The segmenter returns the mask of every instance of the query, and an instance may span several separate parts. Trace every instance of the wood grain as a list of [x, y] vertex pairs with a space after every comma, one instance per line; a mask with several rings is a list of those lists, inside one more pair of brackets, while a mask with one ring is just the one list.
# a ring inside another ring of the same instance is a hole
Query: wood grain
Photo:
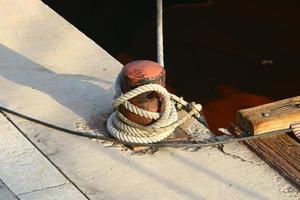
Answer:
[[300, 120], [300, 96], [295, 97], [272, 103], [259, 106], [252, 108], [240, 110], [237, 113], [237, 123], [246, 131], [255, 135], [265, 132], [282, 129], [289, 128], [291, 123]]
[[[272, 167], [280, 173], [284, 177], [299, 189], [300, 189], [300, 144], [287, 134], [284, 134], [268, 138], [251, 140], [244, 142], [247, 146]], [[238, 125], [242, 130], [254, 135], [275, 130], [287, 128], [295, 121], [299, 121], [300, 117], [300, 108], [297, 107], [300, 101], [300, 96], [276, 102], [248, 109], [244, 109], [237, 112], [237, 121]], [[270, 113], [267, 117], [263, 116], [263, 113]], [[239, 130], [234, 132], [238, 134]]]
[[267, 163], [286, 179], [292, 183], [300, 190], [300, 172], [299, 168], [300, 164], [300, 148], [298, 143], [287, 135], [283, 135], [264, 139], [256, 139], [251, 141], [243, 142], [262, 159]]

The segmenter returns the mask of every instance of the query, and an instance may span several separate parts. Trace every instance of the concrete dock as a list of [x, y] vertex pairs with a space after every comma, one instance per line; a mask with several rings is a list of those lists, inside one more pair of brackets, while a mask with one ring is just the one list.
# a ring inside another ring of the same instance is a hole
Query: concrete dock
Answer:
[[[300, 199], [300, 194], [295, 188], [244, 146], [240, 144], [231, 144], [224, 147], [224, 153], [215, 148], [205, 148], [196, 152], [180, 149], [164, 148], [152, 155], [148, 154], [142, 155], [133, 154], [129, 151], [96, 141], [71, 135], [44, 127], [10, 115], [7, 116], [14, 122], [16, 127], [1, 114], [0, 119], [0, 178], [11, 191], [20, 199], [50, 199], [79, 199], [217, 199], [242, 199], [279, 200]], [[78, 124], [104, 129], [103, 120], [112, 111], [111, 104], [114, 93], [114, 81], [123, 66], [103, 49], [39, 0], [29, 0], [25, 2], [21, 0], [0, 0], [0, 27], [0, 105], [41, 120], [71, 129], [78, 129]], [[0, 197], [5, 194], [0, 190]]]

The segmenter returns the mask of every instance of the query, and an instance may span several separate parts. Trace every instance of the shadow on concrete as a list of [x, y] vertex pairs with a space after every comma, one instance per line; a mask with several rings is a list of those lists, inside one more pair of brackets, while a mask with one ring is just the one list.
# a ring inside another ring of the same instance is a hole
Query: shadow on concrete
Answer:
[[[127, 159], [129, 158], [117, 152], [107, 151], [105, 151], [101, 149], [103, 153], [108, 155], [114, 160], [118, 162], [122, 165], [125, 165], [137, 171], [142, 175], [148, 177], [152, 179], [159, 184], [164, 185], [162, 186], [170, 190], [174, 193], [177, 194], [185, 199], [196, 200], [206, 200], [207, 198], [203, 196], [202, 196], [198, 193], [196, 193], [190, 189], [188, 184], [184, 184], [180, 185], [176, 183], [169, 180], [165, 174], [160, 174], [157, 172], [155, 172], [155, 169], [151, 170], [139, 163], [133, 159]], [[154, 162], [153, 165], [157, 165]], [[176, 177], [176, 174], [174, 174], [174, 177]], [[151, 166], [148, 167], [151, 168]], [[164, 198], [164, 196], [161, 197]]]
[[[139, 172], [143, 175], [148, 177], [152, 179], [158, 183], [171, 190], [179, 195], [188, 199], [202, 200], [209, 199], [204, 196], [200, 196], [201, 192], [200, 191], [196, 193], [189, 188], [189, 184], [184, 184], [180, 185], [169, 180], [164, 174], [160, 174], [155, 171], [155, 166], [153, 170], [151, 170], [144, 166], [133, 159], [127, 160], [127, 158], [120, 154], [115, 152], [107, 151], [101, 151], [110, 156], [114, 160], [118, 162], [122, 165], [126, 164], [128, 166], [134, 169]], [[264, 195], [254, 191], [249, 188], [242, 185], [226, 178], [222, 176], [222, 175], [200, 165], [200, 163], [197, 163], [192, 160], [178, 154], [174, 154], [175, 162], [177, 161], [184, 164], [186, 167], [191, 169], [195, 171], [195, 173], [202, 173], [207, 175], [219, 182], [227, 185], [231, 184], [231, 187], [238, 192], [243, 194], [251, 199], [264, 200], [271, 200]], [[173, 166], [168, 166], [171, 168]], [[173, 175], [176, 177], [176, 174]], [[152, 164], [155, 165], [155, 163]], [[201, 190], [201, 188], [198, 189]]]
[[[88, 112], [93, 109], [92, 101], [93, 103], [95, 100], [95, 96], [88, 94], [93, 93], [99, 94], [100, 92], [104, 96], [110, 96], [111, 91], [107, 91], [100, 87], [98, 82], [112, 83], [92, 77], [82, 75], [58, 74], [36, 63], [16, 52], [0, 44], [0, 57], [1, 61], [0, 71], [0, 75], [13, 82], [21, 85], [30, 87], [35, 90], [38, 90], [50, 96], [57, 102], [71, 110], [79, 116], [89, 120]], [[110, 158], [137, 171], [142, 175], [150, 178], [159, 184], [179, 195], [188, 199], [208, 199], [193, 191], [186, 185], [180, 185], [172, 181], [163, 174], [161, 174], [143, 165], [132, 159], [128, 163], [128, 159], [119, 153], [108, 151], [102, 149], [102, 153], [109, 155]], [[183, 163], [188, 167], [192, 168], [193, 170], [207, 174], [212, 178], [220, 182], [227, 184], [231, 184], [234, 189], [254, 199], [268, 200], [267, 197], [241, 185], [233, 182], [187, 158], [178, 155], [174, 158]], [[75, 101], [76, 98], [81, 100], [77, 102], [91, 102], [91, 104], [78, 105]]]
[[[89, 116], [86, 114], [94, 105], [80, 106], [75, 103], [76, 99], [80, 99], [80, 102], [87, 102], [92, 101], [93, 96], [88, 95], [88, 93], [102, 93], [103, 96], [108, 96], [106, 91], [93, 82], [103, 82], [103, 80], [83, 75], [58, 74], [12, 50], [5, 46], [0, 45], [0, 57], [1, 61], [0, 72], [0, 76], [1, 76], [8, 80], [23, 86], [28, 86], [34, 90], [38, 90], [52, 97], [55, 101], [71, 110], [79, 116], [84, 118], [88, 121]], [[125, 164], [134, 169], [144, 176], [150, 177], [158, 183], [162, 184], [167, 188], [180, 195], [189, 199], [205, 199], [192, 191], [187, 187], [183, 187], [169, 181], [163, 174], [159, 174], [133, 161], [127, 162], [126, 157], [124, 157], [118, 153], [113, 153], [110, 151], [103, 151], [102, 153], [107, 154], [114, 160], [118, 161], [123, 165]], [[68, 161], [71, 157], [64, 158]]]
[[[178, 154], [174, 155], [174, 157], [176, 160], [182, 163], [187, 167], [193, 169], [197, 171], [201, 171], [201, 173], [203, 173], [220, 182], [228, 185], [230, 184], [233, 189], [239, 192], [244, 194], [250, 198], [250, 199], [263, 200], [270, 200], [269, 198], [264, 195], [254, 191], [253, 190], [233, 181], [226, 178], [220, 175], [220, 174], [206, 168], [190, 159]], [[246, 177], [239, 177], [242, 179], [248, 178]], [[223, 172], [226, 173], [228, 172]]]
[[[8, 80], [23, 86], [27, 86], [34, 90], [38, 90], [52, 97], [56, 102], [69, 109], [77, 115], [88, 121], [92, 113], [94, 113], [97, 108], [96, 102], [106, 101], [110, 103], [112, 96], [112, 90], [106, 90], [100, 86], [102, 84], [111, 85], [114, 83], [97, 78], [84, 75], [72, 74], [58, 74], [41, 65], [36, 63], [20, 54], [3, 45], [0, 45], [0, 58], [1, 62], [0, 69], [0, 76], [1, 76]], [[11, 93], [19, 91], [8, 91]], [[5, 91], [1, 94], [5, 96]], [[48, 105], [44, 105], [46, 110]], [[39, 103], [43, 105], [43, 102]]]

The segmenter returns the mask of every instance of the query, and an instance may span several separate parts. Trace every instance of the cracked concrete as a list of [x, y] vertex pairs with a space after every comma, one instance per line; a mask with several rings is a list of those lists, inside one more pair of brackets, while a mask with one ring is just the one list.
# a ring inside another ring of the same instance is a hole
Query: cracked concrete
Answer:
[[19, 196], [24, 195], [28, 195], [26, 194], [37, 192], [51, 189], [59, 187], [67, 184], [68, 183], [63, 183], [58, 185], [42, 188], [43, 189], [38, 189], [22, 193], [16, 194]]
[[22, 200], [42, 200], [40, 199], [47, 200], [52, 200], [57, 199], [62, 200], [66, 200], [73, 199], [71, 200], [83, 199], [81, 194], [77, 192], [74, 192], [73, 188], [71, 184], [64, 184], [60, 185], [46, 188], [39, 190], [33, 191], [31, 192], [18, 195], [18, 197]]
[[[246, 159], [241, 156], [245, 156], [245, 154], [241, 155], [236, 155], [239, 154], [237, 150], [235, 148], [235, 150], [233, 153], [229, 153], [224, 150], [225, 147], [220, 145], [216, 148], [221, 151], [224, 155], [232, 157], [232, 158], [240, 160], [240, 161], [249, 163], [260, 166], [261, 165], [265, 165], [265, 161], [264, 163], [261, 159], [260, 162], [255, 155], [255, 158], [253, 155], [252, 159]], [[245, 148], [244, 146], [241, 148]], [[228, 145], [227, 143], [226, 147]], [[250, 154], [253, 152], [249, 153]], [[232, 149], [231, 150], [232, 152]]]

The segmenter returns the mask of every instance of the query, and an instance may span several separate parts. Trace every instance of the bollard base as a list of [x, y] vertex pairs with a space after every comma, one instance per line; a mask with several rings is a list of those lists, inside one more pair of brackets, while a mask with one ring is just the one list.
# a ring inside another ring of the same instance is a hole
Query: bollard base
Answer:
[[[194, 141], [200, 141], [204, 142], [209, 141], [215, 141], [216, 139], [215, 135], [201, 123], [194, 118], [192, 117], [186, 121], [178, 127], [175, 130], [171, 135], [164, 140], [163, 141], [174, 142], [185, 141], [183, 142]], [[139, 146], [135, 145], [128, 146], [133, 152], [138, 153], [146, 153], [148, 152], [153, 153], [157, 151], [157, 149], [153, 149], [152, 147]], [[187, 112], [183, 110], [179, 110], [181, 111], [178, 111], [178, 116], [180, 117], [186, 114], [187, 114]]]

